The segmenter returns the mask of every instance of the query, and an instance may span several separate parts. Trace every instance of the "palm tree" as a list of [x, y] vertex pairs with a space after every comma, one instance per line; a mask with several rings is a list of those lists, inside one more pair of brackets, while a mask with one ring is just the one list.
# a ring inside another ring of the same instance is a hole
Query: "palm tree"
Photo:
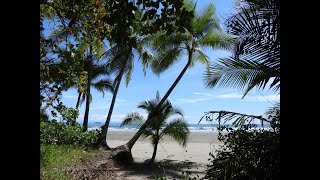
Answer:
[[[147, 36], [143, 37], [138, 35], [137, 33], [141, 27], [140, 21], [136, 21], [133, 28], [131, 29], [132, 35], [130, 38], [130, 42], [120, 44], [120, 43], [116, 44], [103, 54], [102, 57], [106, 57], [109, 58], [108, 66], [113, 73], [114, 71], [116, 76], [114, 80], [114, 91], [112, 99], [106, 120], [104, 125], [100, 128], [103, 128], [99, 137], [99, 142], [100, 146], [104, 147], [109, 150], [106, 140], [107, 133], [117, 95], [122, 78], [125, 76], [125, 82], [127, 87], [128, 85], [133, 71], [134, 65], [134, 56], [138, 55], [142, 62], [144, 74], [146, 74], [146, 70], [148, 66], [148, 62], [153, 58], [152, 54], [145, 48], [149, 38]], [[141, 12], [135, 10], [135, 15], [137, 19], [141, 19]]]
[[[88, 73], [87, 78], [87, 87], [81, 90], [85, 90], [83, 91], [78, 91], [78, 98], [77, 105], [77, 109], [79, 105], [80, 104], [86, 100], [86, 106], [84, 119], [83, 124], [83, 126], [87, 131], [88, 125], [89, 108], [92, 100], [92, 96], [90, 92], [91, 87], [93, 87], [104, 95], [104, 93], [106, 90], [111, 92], [112, 93], [114, 92], [113, 83], [112, 79], [105, 77], [109, 75], [109, 71], [106, 65], [104, 64], [95, 63], [91, 61], [87, 61], [87, 62], [84, 69], [88, 72], [90, 70], [91, 72], [90, 74]], [[80, 97], [82, 94], [82, 98], [79, 102]], [[80, 85], [78, 89], [82, 89]]]
[[[154, 147], [154, 149], [150, 163], [151, 165], [154, 161], [156, 156], [157, 148], [159, 142], [162, 137], [166, 135], [170, 136], [181, 145], [185, 147], [187, 143], [189, 132], [189, 128], [188, 130], [187, 123], [181, 118], [177, 118], [173, 120], [168, 123], [166, 121], [173, 115], [180, 115], [183, 117], [182, 111], [178, 108], [173, 106], [169, 101], [165, 101], [165, 103], [158, 109], [156, 114], [152, 117], [152, 121], [149, 122], [147, 127], [144, 130], [142, 134], [145, 138], [150, 136], [150, 140]], [[158, 91], [155, 99], [148, 101], [142, 101], [137, 107], [146, 110], [148, 114], [156, 109], [153, 109], [157, 106], [161, 99]], [[145, 122], [145, 118], [138, 113], [129, 113], [124, 119], [121, 125], [122, 126], [134, 123], [142, 124], [141, 123]]]
[[[102, 93], [102, 94], [104, 98], [105, 92], [106, 91], [110, 91], [112, 94], [114, 90], [113, 87], [113, 82], [110, 78], [106, 78], [102, 76], [108, 76], [111, 74], [105, 64], [94, 64], [92, 65], [91, 65], [93, 70], [92, 71], [92, 76], [91, 87], [92, 87]], [[80, 105], [84, 102], [85, 102], [86, 96], [86, 89], [79, 83], [74, 86], [78, 89], [78, 96], [76, 105], [76, 109], [78, 109]], [[92, 97], [90, 94], [90, 99], [92, 99]]]
[[[108, 67], [105, 62], [102, 61], [103, 59], [102, 55], [106, 47], [104, 43], [100, 40], [89, 35], [88, 37], [81, 41], [78, 45], [78, 47], [74, 53], [74, 58], [78, 58], [79, 64], [84, 71], [87, 72], [85, 83], [79, 79], [82, 77], [78, 77], [79, 81], [70, 87], [77, 87], [78, 91], [78, 96], [76, 106], [77, 110], [82, 102], [86, 101], [85, 113], [84, 115], [83, 126], [86, 131], [88, 127], [88, 121], [90, 105], [92, 98], [90, 91], [92, 86], [99, 91], [104, 95], [104, 91], [108, 90], [113, 93], [113, 81], [109, 78], [101, 79], [101, 76], [106, 76], [110, 75]], [[49, 38], [55, 41], [59, 40], [58, 44], [63, 40], [67, 41], [69, 35], [68, 31], [66, 31], [61, 27], [56, 29], [50, 32]], [[82, 55], [85, 51], [86, 55]], [[91, 43], [92, 40], [95, 43]]]
[[[156, 34], [153, 38], [152, 47], [158, 53], [152, 62], [151, 66], [154, 73], [159, 74], [163, 72], [180, 59], [179, 57], [185, 53], [188, 57], [187, 63], [183, 69], [157, 106], [155, 110], [161, 107], [180, 80], [188, 68], [193, 66], [197, 62], [204, 64], [208, 69], [209, 65], [209, 59], [207, 55], [205, 55], [201, 48], [222, 49], [231, 49], [234, 39], [234, 37], [223, 32], [219, 23], [219, 19], [215, 13], [215, 8], [213, 4], [210, 4], [203, 12], [195, 13], [196, 4], [192, 2], [188, 1], [184, 3], [188, 10], [192, 10], [194, 13], [190, 28], [185, 28], [185, 32], [183, 33], [176, 32], [168, 35], [164, 32]], [[140, 129], [126, 145], [130, 150], [134, 144], [142, 133], [146, 125], [142, 125]]]
[[247, 2], [240, 3], [237, 13], [226, 20], [229, 32], [237, 37], [237, 39], [232, 57], [220, 59], [218, 63], [211, 64], [210, 69], [205, 75], [204, 83], [208, 87], [212, 88], [217, 86], [222, 87], [233, 87], [241, 89], [245, 89], [243, 97], [254, 87], [260, 88], [264, 89], [269, 81], [272, 82], [269, 87], [276, 91], [280, 89], [280, 22], [279, 9], [280, 7], [279, 0], [247, 0]]

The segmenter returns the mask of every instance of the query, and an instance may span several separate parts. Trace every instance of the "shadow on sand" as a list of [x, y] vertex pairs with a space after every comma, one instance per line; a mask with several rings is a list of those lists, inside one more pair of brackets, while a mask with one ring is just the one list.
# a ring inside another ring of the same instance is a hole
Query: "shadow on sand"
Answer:
[[191, 173], [193, 177], [197, 176], [199, 174], [204, 174], [203, 169], [199, 171], [198, 168], [198, 164], [193, 162], [187, 161], [180, 161], [170, 160], [166, 159], [155, 163], [151, 165], [149, 164], [149, 160], [147, 160], [143, 162], [137, 162], [131, 165], [125, 166], [120, 166], [119, 171], [124, 171], [122, 174], [127, 177], [133, 177], [133, 179], [155, 179], [156, 177], [160, 178], [161, 177], [169, 177], [173, 179], [182, 179], [187, 176]]

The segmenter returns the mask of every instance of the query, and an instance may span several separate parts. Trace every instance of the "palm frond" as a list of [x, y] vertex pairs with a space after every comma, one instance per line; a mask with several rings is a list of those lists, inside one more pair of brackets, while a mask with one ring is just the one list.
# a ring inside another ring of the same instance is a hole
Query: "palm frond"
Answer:
[[268, 109], [265, 114], [268, 115], [273, 115], [276, 111], [280, 111], [280, 102], [277, 102], [276, 104]]
[[150, 129], [151, 128], [147, 128], [143, 131], [142, 136], [144, 138], [151, 136], [151, 139], [154, 139], [152, 138], [154, 135], [154, 130]]
[[235, 57], [237, 57], [240, 55], [245, 59], [259, 61], [261, 62], [279, 64], [280, 62], [280, 27], [279, 4], [279, 0], [271, 0], [269, 1], [254, 1], [246, 3], [239, 9], [238, 13], [230, 17], [226, 22], [229, 32], [239, 37], [238, 38], [236, 43], [236, 47], [234, 51]]
[[192, 0], [184, 0], [183, 3], [183, 7], [185, 7], [188, 11], [192, 11], [194, 14], [195, 16], [197, 2], [195, 2]]
[[124, 72], [125, 70], [125, 83], [127, 87], [129, 83], [129, 82], [131, 79], [131, 78], [133, 71], [134, 68], [133, 55], [131, 50], [130, 53], [128, 55], [125, 67], [124, 70], [125, 68]]
[[193, 60], [194, 58], [193, 62], [197, 61], [200, 62], [200, 63], [205, 65], [207, 70], [209, 69], [209, 64], [210, 60], [208, 56], [205, 54], [203, 52], [200, 48], [195, 48], [195, 52], [193, 54]]
[[173, 120], [169, 123], [166, 126], [162, 131], [161, 133], [161, 137], [164, 135], [168, 135], [170, 136], [181, 145], [184, 147], [187, 145], [188, 137], [188, 136], [190, 132], [187, 125], [186, 121], [182, 120], [184, 119], [178, 118], [180, 119], [175, 119]]
[[225, 33], [221, 31], [214, 31], [216, 32], [208, 33], [197, 41], [196, 42], [199, 46], [206, 47], [213, 49], [231, 50], [233, 46], [233, 44], [235, 40], [235, 36]]
[[169, 35], [164, 32], [160, 32], [162, 33], [158, 33], [152, 36], [152, 41], [151, 46], [154, 51], [158, 53], [165, 52], [172, 50], [172, 49], [181, 48], [183, 49], [183, 44], [188, 42], [192, 36], [192, 34], [190, 33], [173, 33]]
[[139, 103], [138, 108], [140, 108], [146, 110], [147, 112], [151, 112], [154, 107], [156, 107], [156, 104], [153, 104], [148, 101], [143, 101]]
[[110, 71], [105, 69], [104, 68], [106, 67], [101, 67], [95, 68], [97, 67], [93, 67], [92, 70], [91, 77], [92, 81], [96, 81], [100, 79], [110, 79], [108, 80], [113, 81], [109, 78], [110, 76]]
[[216, 13], [215, 12], [215, 7], [213, 3], [210, 3], [207, 7], [194, 18], [192, 23], [193, 30], [192, 30], [194, 37], [198, 38], [202, 37], [209, 32], [212, 31], [216, 30], [221, 31], [222, 29], [220, 24], [219, 19]]
[[136, 112], [132, 112], [134, 113], [130, 113], [126, 115], [124, 119], [120, 125], [120, 127], [123, 127], [125, 125], [137, 124], [137, 126], [141, 126], [141, 125], [145, 120], [143, 116]]
[[169, 112], [168, 117], [173, 115], [177, 115], [178, 114], [183, 117], [183, 112], [181, 108], [175, 106], [171, 106], [170, 113]]
[[[274, 70], [274, 69], [267, 66], [265, 64], [252, 61], [241, 60], [237, 60], [230, 58], [223, 58], [225, 59], [220, 59], [219, 63], [215, 63], [210, 66], [210, 70], [206, 73], [204, 78], [204, 82], [206, 86], [212, 88], [216, 86], [225, 87], [230, 87], [242, 89], [246, 87], [245, 93], [243, 97], [254, 87], [256, 86], [259, 88], [264, 88], [269, 80], [274, 77], [278, 76], [279, 72]], [[273, 85], [278, 83], [274, 81], [281, 82], [277, 79], [274, 79]]]
[[159, 74], [161, 73], [173, 65], [182, 54], [182, 52], [180, 47], [177, 47], [175, 48], [165, 52], [159, 52], [156, 57], [154, 61], [152, 61], [151, 66], [152, 70], [155, 74]]
[[103, 94], [103, 98], [104, 96], [104, 92], [106, 91], [110, 91], [112, 93], [114, 92], [113, 81], [110, 79], [102, 79], [96, 82], [94, 82], [91, 84], [92, 86], [93, 87]]
[[154, 56], [150, 51], [148, 51], [146, 47], [144, 47], [142, 42], [140, 42], [139, 44], [138, 42], [137, 50], [139, 55], [139, 59], [143, 60], [142, 61], [144, 75], [146, 75], [146, 71], [148, 67], [149, 63], [153, 61], [155, 57]]

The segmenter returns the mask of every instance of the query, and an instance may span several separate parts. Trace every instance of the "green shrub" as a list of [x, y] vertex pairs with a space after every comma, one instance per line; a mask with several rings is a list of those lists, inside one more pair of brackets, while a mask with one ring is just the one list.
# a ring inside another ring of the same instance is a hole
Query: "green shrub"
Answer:
[[219, 133], [219, 140], [223, 142], [224, 144], [221, 149], [217, 150], [217, 155], [215, 156], [210, 153], [213, 159], [208, 166], [205, 178], [208, 179], [214, 179], [218, 180], [227, 179], [232, 180], [249, 179], [254, 180], [259, 179], [264, 180], [280, 179], [280, 130], [260, 130], [256, 129], [248, 131], [247, 128], [241, 128], [239, 129], [228, 129], [229, 133], [223, 135]]
[[84, 129], [80, 124], [68, 125], [62, 122], [50, 121], [41, 121], [40, 124], [40, 143], [45, 144], [51, 144], [58, 145], [62, 144], [71, 145], [78, 145], [89, 148], [90, 147], [95, 147], [97, 143], [98, 137], [98, 131], [84, 131]]

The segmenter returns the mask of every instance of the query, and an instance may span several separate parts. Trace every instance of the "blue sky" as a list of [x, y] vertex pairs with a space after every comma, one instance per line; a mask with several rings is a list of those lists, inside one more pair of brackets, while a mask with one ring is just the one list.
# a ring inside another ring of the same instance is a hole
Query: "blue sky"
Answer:
[[[233, 111], [250, 114], [263, 115], [266, 109], [279, 100], [279, 94], [271, 90], [257, 91], [254, 89], [242, 100], [243, 91], [229, 88], [218, 88], [210, 89], [205, 87], [202, 80], [205, 67], [200, 64], [194, 64], [196, 65], [187, 71], [169, 97], [173, 105], [180, 107], [183, 111], [185, 119], [190, 123], [197, 123], [205, 112], [213, 110], [224, 110]], [[142, 110], [137, 108], [138, 103], [144, 100], [149, 100], [154, 98], [157, 90], [159, 90], [161, 96], [165, 94], [185, 65], [188, 57], [184, 56], [173, 66], [158, 77], [148, 70], [145, 77], [143, 73], [141, 64], [136, 58], [135, 61], [133, 75], [128, 87], [125, 86], [124, 79], [121, 83], [111, 120], [111, 122], [120, 122], [126, 114], [133, 112], [138, 112], [146, 117], [147, 114]], [[102, 94], [93, 89], [91, 89], [93, 98], [90, 108], [89, 122], [105, 122], [112, 97], [111, 93], [107, 92], [103, 99]], [[212, 1], [215, 5], [222, 24], [225, 19], [233, 10], [234, 0], [222, 0], [206, 1], [200, 0], [197, 5], [197, 9], [201, 9], [205, 7]], [[62, 102], [69, 107], [75, 107], [78, 93], [76, 89], [71, 89], [62, 94]], [[210, 62], [215, 62], [219, 58], [226, 57], [231, 54], [225, 51], [217, 50], [208, 50], [204, 52], [210, 57]], [[84, 102], [79, 109], [80, 115], [77, 121], [82, 124], [85, 106]]]

